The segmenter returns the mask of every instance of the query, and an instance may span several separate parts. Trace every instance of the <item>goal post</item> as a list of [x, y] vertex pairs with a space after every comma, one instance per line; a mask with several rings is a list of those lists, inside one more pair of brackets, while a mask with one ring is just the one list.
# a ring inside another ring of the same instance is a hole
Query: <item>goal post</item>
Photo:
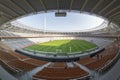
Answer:
[[71, 54], [71, 45], [69, 48]]
[[62, 53], [62, 49], [56, 49], [56, 53]]

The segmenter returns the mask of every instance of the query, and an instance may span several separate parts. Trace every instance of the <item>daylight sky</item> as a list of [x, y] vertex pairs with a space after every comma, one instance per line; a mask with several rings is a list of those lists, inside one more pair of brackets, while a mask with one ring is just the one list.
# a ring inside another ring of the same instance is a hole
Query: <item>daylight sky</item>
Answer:
[[21, 23], [29, 26], [32, 27], [38, 28], [43, 30], [44, 20], [45, 17], [46, 19], [46, 30], [57, 31], [62, 31], [62, 32], [66, 31], [70, 32], [68, 31], [79, 31], [95, 27], [101, 24], [104, 20], [100, 18], [93, 16], [81, 13], [71, 13], [73, 12], [67, 13], [67, 16], [65, 17], [55, 17], [55, 15], [52, 11], [52, 13], [44, 13], [33, 15], [27, 16], [23, 18], [16, 20]]

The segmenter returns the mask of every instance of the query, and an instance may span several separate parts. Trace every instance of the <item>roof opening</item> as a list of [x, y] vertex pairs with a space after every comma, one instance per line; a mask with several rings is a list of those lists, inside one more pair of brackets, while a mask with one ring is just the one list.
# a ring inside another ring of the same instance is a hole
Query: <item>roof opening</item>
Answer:
[[67, 16], [65, 17], [56, 17], [54, 13], [54, 12], [51, 13], [37, 14], [24, 17], [24, 18], [17, 19], [16, 21], [24, 25], [25, 25], [36, 28], [42, 30], [50, 31], [65, 32], [77, 32], [77, 31], [79, 32], [95, 28], [100, 25], [104, 22], [104, 19], [100, 18], [96, 16], [91, 15], [84, 13], [75, 13], [71, 12], [67, 13]]

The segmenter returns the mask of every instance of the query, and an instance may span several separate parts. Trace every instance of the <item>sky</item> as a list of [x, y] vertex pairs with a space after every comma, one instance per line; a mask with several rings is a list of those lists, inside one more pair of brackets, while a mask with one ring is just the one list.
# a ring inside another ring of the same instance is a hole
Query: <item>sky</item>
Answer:
[[65, 32], [69, 31], [67, 32], [74, 31], [81, 31], [83, 30], [92, 28], [97, 26], [101, 24], [104, 20], [101, 18], [94, 16], [86, 14], [80, 13], [75, 13], [71, 12], [67, 13], [67, 16], [65, 17], [55, 17], [55, 13], [53, 12], [49, 13], [42, 13], [28, 16], [18, 19], [17, 21], [28, 26], [41, 29], [42, 30], [43, 30], [44, 22], [44, 18], [46, 18], [46, 30], [53, 31]]

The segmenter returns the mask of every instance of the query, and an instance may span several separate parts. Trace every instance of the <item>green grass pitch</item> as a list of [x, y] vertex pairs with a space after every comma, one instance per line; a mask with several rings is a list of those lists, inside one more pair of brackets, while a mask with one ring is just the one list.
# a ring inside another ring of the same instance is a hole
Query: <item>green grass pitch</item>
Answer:
[[90, 42], [83, 40], [53, 40], [55, 41], [50, 41], [42, 43], [37, 44], [30, 46], [26, 47], [26, 49], [34, 50], [48, 52], [54, 52], [63, 53], [78, 52], [83, 52], [90, 49], [95, 48], [98, 46]]

